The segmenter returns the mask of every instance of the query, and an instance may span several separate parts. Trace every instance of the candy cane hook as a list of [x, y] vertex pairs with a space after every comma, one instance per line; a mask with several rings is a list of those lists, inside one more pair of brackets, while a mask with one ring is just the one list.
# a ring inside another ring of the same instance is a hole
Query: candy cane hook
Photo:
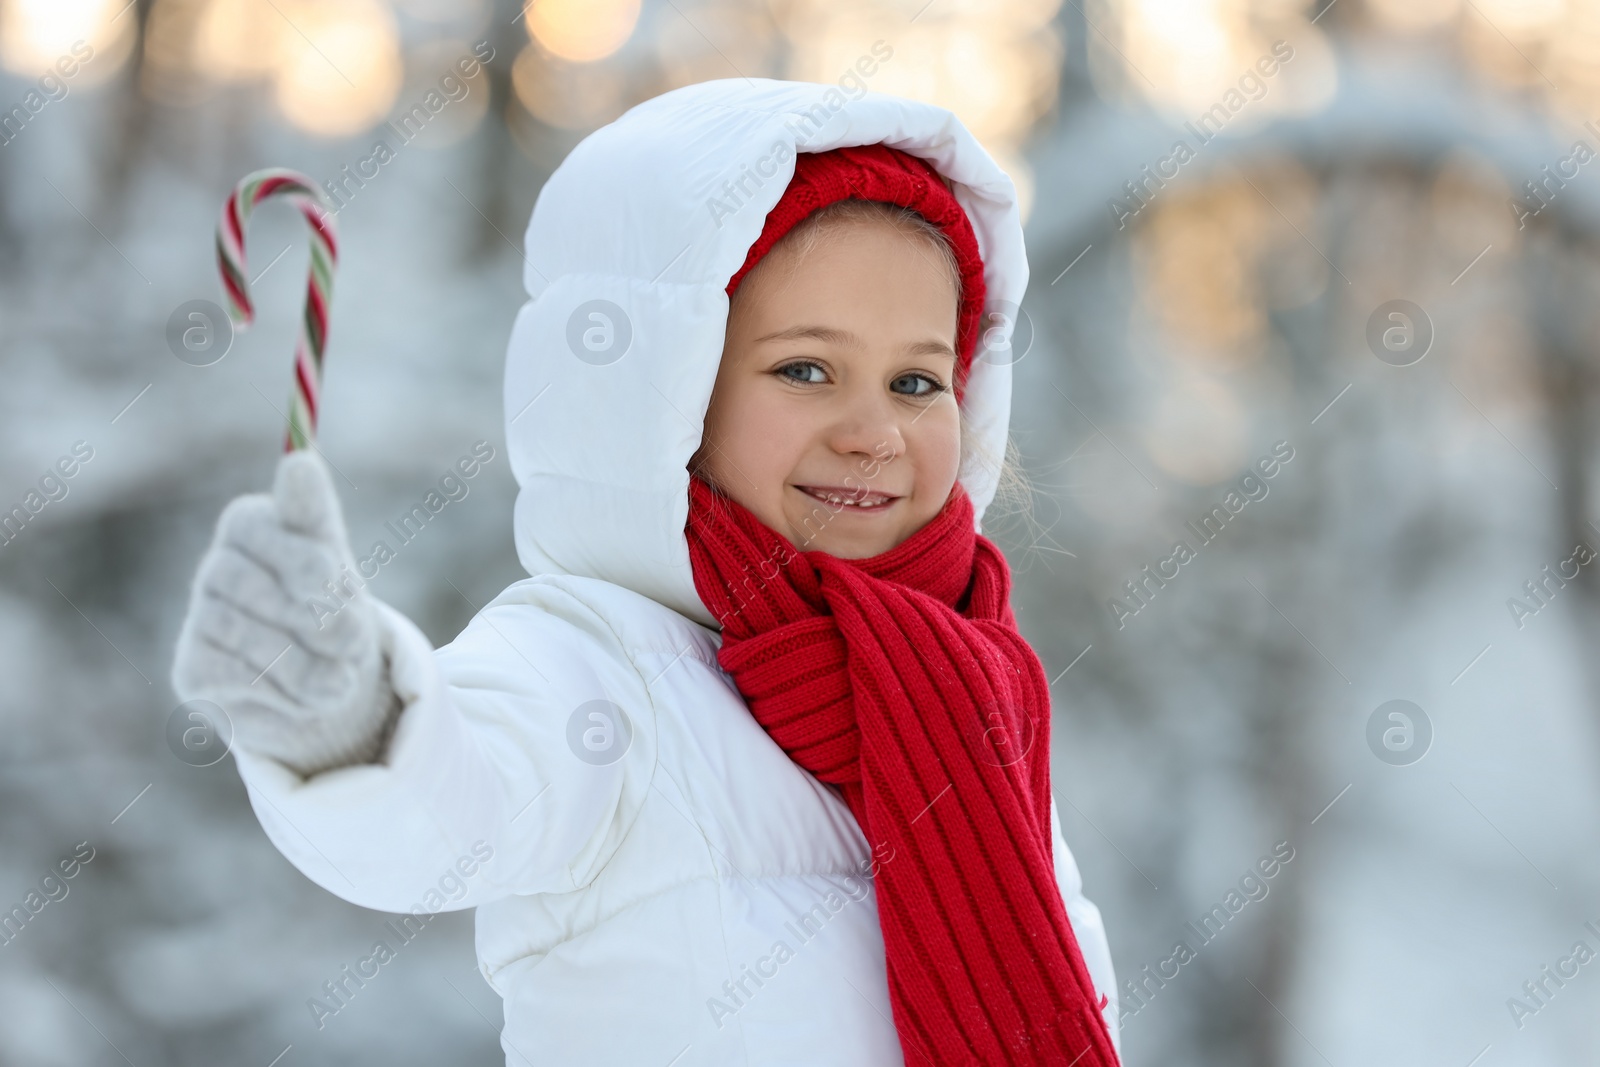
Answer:
[[272, 168], [252, 172], [238, 183], [224, 206], [217, 232], [217, 253], [229, 314], [237, 330], [242, 331], [254, 321], [243, 239], [254, 206], [273, 196], [284, 196], [300, 208], [311, 228], [310, 267], [306, 300], [295, 351], [295, 378], [284, 448], [286, 452], [308, 447], [315, 436], [333, 276], [337, 261], [337, 240], [333, 214], [317, 185], [305, 175], [288, 169]]

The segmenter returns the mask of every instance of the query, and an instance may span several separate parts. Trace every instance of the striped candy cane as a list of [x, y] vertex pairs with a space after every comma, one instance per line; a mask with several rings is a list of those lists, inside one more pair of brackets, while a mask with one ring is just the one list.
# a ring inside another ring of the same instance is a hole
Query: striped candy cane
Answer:
[[250, 295], [243, 238], [252, 211], [260, 202], [274, 196], [285, 196], [300, 208], [311, 228], [310, 267], [306, 301], [295, 352], [295, 387], [292, 394], [284, 448], [286, 452], [308, 447], [315, 435], [333, 275], [337, 259], [337, 241], [332, 211], [315, 183], [303, 174], [283, 168], [269, 168], [249, 174], [237, 185], [224, 206], [217, 232], [218, 259], [230, 317], [240, 332], [255, 320]]

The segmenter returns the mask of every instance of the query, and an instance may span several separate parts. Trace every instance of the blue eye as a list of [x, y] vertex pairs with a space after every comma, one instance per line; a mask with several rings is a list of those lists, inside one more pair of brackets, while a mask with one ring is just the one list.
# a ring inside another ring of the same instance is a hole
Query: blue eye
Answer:
[[929, 396], [944, 391], [945, 388], [941, 382], [929, 375], [920, 373], [903, 375], [895, 382], [914, 381], [923, 381], [928, 383], [927, 389], [905, 394], [913, 396]]
[[[823, 372], [821, 365], [810, 361], [796, 361], [786, 364], [780, 368], [778, 373], [792, 381], [808, 384], [816, 384], [819, 379], [801, 378], [787, 374], [791, 369], [798, 368]], [[825, 380], [825, 374], [821, 380]]]

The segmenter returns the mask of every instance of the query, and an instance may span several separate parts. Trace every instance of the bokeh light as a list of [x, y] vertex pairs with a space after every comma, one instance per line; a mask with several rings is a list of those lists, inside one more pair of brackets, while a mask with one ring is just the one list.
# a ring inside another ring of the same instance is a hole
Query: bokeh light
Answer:
[[1368, 7], [1386, 27], [1403, 32], [1412, 32], [1434, 28], [1457, 16], [1462, 8], [1462, 0], [1368, 0]]
[[532, 0], [523, 7], [529, 35], [553, 56], [576, 62], [591, 62], [612, 55], [626, 43], [637, 25], [640, 13], [640, 0]]
[[[75, 89], [91, 87], [105, 82], [118, 71], [132, 50], [137, 24], [127, 0], [0, 0], [0, 65], [10, 72], [29, 78], [42, 74], [64, 56], [83, 60], [83, 46], [87, 44], [91, 58], [78, 64], [69, 84]], [[78, 52], [73, 45], [80, 42]]]
[[835, 84], [880, 42], [894, 53], [864, 80], [869, 89], [919, 100], [951, 109], [995, 157], [1005, 162], [1017, 186], [1025, 219], [1031, 207], [1033, 180], [1021, 147], [1029, 131], [1053, 108], [1057, 93], [1064, 45], [1052, 21], [1060, 5], [1059, 0], [1007, 0], [986, 4], [969, 3], [936, 4], [908, 13], [906, 5], [875, 0], [864, 3], [841, 0], [800, 0], [774, 9], [779, 25], [792, 46], [787, 78]]
[[512, 67], [512, 84], [517, 100], [528, 113], [547, 125], [561, 129], [589, 129], [599, 126], [621, 114], [632, 102], [628, 96], [625, 71], [607, 63], [574, 63], [547, 54], [537, 44], [529, 43], [518, 55]]
[[345, 136], [373, 127], [386, 115], [396, 100], [402, 73], [396, 27], [388, 8], [374, 0], [320, 0], [293, 5], [293, 15], [283, 0], [277, 0], [295, 31], [293, 37], [280, 33], [280, 57], [274, 72], [276, 102], [287, 119], [308, 132], [327, 137]]
[[[1337, 88], [1337, 63], [1322, 28], [1309, 20], [1302, 3], [1261, 3], [1244, 0], [1118, 0], [1110, 6], [1104, 34], [1090, 34], [1090, 72], [1101, 95], [1115, 102], [1141, 101], [1154, 107], [1176, 124], [1216, 106], [1228, 93], [1244, 93], [1245, 105], [1230, 118], [1223, 132], [1232, 137], [1258, 128], [1279, 116], [1309, 114], [1328, 104]], [[1293, 50], [1290, 58], [1275, 57], [1275, 45], [1281, 40]]]
[[193, 55], [196, 68], [211, 78], [220, 81], [245, 81], [269, 76], [283, 62], [285, 21], [283, 15], [258, 0], [209, 0], [203, 8], [194, 32]]

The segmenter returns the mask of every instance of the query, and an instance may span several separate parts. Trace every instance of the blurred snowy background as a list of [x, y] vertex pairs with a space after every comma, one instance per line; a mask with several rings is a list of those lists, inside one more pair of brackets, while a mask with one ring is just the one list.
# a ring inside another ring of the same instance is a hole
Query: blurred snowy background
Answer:
[[[220, 301], [211, 237], [222, 199], [246, 171], [284, 164], [344, 189], [320, 446], [337, 471], [354, 542], [370, 542], [482, 438], [501, 455], [372, 585], [441, 645], [520, 572], [513, 550], [499, 374], [520, 291], [520, 236], [543, 179], [584, 134], [640, 100], [691, 81], [744, 75], [833, 82], [879, 39], [894, 50], [869, 84], [954, 108], [1026, 193], [1032, 282], [1019, 335], [1014, 433], [1037, 495], [988, 522], [1013, 563], [1019, 618], [1055, 680], [1054, 769], [1064, 829], [1107, 924], [1123, 992], [1129, 1065], [1551, 1067], [1600, 1063], [1600, 609], [1596, 340], [1600, 340], [1600, 3], [1587, 0], [577, 0], [209, 0], [0, 0], [0, 354], [9, 384], [0, 431], [0, 751], [0, 911], [29, 915], [0, 945], [0, 1065], [499, 1063], [500, 1004], [476, 972], [470, 913], [443, 914], [320, 1030], [306, 1003], [381, 936], [387, 916], [343, 903], [298, 875], [259, 830], [230, 759], [195, 768], [170, 748], [168, 666], [189, 580], [226, 500], [271, 484], [307, 260], [302, 220], [284, 204], [261, 209], [248, 237], [260, 321], [213, 362], [169, 344], [169, 319], [190, 300]], [[430, 100], [423, 132], [403, 143], [382, 126]], [[470, 80], [441, 81], [474, 48], [494, 57]], [[1278, 846], [1273, 878], [1247, 877]]]

